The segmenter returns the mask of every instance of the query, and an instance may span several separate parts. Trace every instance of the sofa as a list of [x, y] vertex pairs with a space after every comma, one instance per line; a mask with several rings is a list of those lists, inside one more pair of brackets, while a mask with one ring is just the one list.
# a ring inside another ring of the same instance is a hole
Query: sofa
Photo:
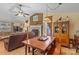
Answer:
[[[4, 46], [7, 51], [11, 51], [19, 47], [21, 47], [25, 45], [21, 42], [27, 38], [27, 33], [23, 32], [19, 32], [17, 33], [13, 33], [9, 36], [11, 37], [6, 38], [4, 41]], [[31, 38], [35, 36], [34, 33], [30, 32], [28, 32], [28, 37]]]

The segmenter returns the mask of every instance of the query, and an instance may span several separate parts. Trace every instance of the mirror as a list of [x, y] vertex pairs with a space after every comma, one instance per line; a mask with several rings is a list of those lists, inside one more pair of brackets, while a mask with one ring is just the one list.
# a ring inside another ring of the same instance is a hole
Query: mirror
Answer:
[[34, 15], [36, 16], [33, 16], [33, 21], [38, 21], [38, 15]]
[[36, 13], [31, 16], [30, 17], [30, 25], [42, 25], [43, 23], [43, 13]]

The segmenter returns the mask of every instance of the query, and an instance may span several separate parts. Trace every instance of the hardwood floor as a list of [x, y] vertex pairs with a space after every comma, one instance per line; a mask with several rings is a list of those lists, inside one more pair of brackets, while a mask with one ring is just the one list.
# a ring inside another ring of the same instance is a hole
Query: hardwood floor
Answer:
[[[0, 41], [0, 55], [24, 55], [25, 53], [25, 47], [22, 47], [14, 50], [10, 52], [9, 52], [5, 50], [3, 41]], [[71, 49], [64, 47], [61, 48], [61, 53], [64, 55], [79, 55], [79, 53], [76, 53], [75, 49]], [[29, 54], [31, 54], [30, 52]], [[38, 55], [40, 55], [39, 53]]]
[[24, 55], [25, 53], [25, 49], [24, 51], [25, 47], [19, 48], [14, 50], [10, 52], [9, 52], [5, 50], [3, 41], [0, 41], [0, 55]]

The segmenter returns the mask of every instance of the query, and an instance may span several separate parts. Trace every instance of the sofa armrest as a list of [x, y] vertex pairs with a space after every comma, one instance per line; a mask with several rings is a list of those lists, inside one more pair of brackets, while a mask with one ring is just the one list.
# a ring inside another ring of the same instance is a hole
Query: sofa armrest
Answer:
[[8, 43], [9, 41], [9, 37], [5, 37], [7, 38], [4, 38], [4, 43]]

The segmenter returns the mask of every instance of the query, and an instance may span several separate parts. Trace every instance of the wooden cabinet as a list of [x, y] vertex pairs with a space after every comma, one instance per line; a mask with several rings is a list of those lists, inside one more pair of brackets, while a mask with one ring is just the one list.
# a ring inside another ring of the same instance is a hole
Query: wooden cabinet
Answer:
[[60, 22], [54, 22], [54, 24], [53, 28], [54, 26], [53, 30], [55, 31], [53, 31], [54, 35], [54, 38], [55, 36], [58, 42], [59, 42], [64, 46], [69, 46], [69, 21], [64, 21]]

